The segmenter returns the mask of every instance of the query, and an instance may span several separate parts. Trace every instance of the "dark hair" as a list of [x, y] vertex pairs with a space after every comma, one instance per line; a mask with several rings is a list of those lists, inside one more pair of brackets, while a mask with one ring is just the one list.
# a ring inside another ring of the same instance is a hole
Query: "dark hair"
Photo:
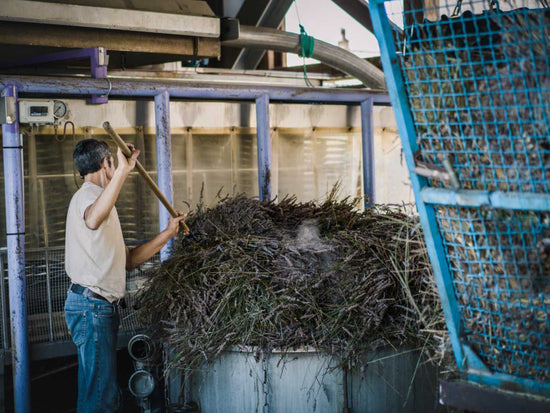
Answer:
[[73, 153], [73, 158], [75, 162], [75, 165], [82, 178], [86, 175], [97, 171], [101, 169], [101, 164], [106, 157], [110, 163], [111, 152], [106, 142], [93, 139], [84, 139], [86, 140], [79, 141], [76, 146]]

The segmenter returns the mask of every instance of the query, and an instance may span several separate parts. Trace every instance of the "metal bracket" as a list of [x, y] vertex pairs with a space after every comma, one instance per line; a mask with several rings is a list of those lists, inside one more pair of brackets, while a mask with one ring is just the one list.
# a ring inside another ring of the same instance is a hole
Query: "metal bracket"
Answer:
[[0, 99], [0, 124], [12, 124], [17, 121], [16, 114], [16, 100], [14, 96], [2, 96]]
[[[90, 59], [90, 69], [92, 78], [104, 78], [108, 80], [107, 75], [107, 70], [109, 58], [105, 47], [93, 47], [88, 48], [59, 52], [37, 56], [25, 57], [4, 62], [0, 62], [0, 68], [13, 68], [23, 66], [35, 65], [53, 62], [87, 58]], [[106, 89], [106, 94], [102, 95], [92, 95], [91, 103], [96, 104], [107, 103], [110, 90], [110, 81]]]

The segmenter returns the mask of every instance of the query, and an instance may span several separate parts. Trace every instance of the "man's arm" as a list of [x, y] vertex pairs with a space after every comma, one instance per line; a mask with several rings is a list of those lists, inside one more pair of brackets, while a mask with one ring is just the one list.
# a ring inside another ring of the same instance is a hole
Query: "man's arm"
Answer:
[[135, 248], [131, 249], [126, 248], [126, 269], [130, 270], [138, 266], [149, 259], [154, 255], [173, 237], [177, 235], [180, 226], [180, 222], [186, 217], [182, 212], [178, 211], [178, 217], [170, 217], [169, 223], [166, 229], [161, 232], [149, 241]]
[[117, 200], [123, 185], [130, 172], [134, 169], [140, 151], [134, 149], [132, 145], [128, 145], [132, 150], [132, 156], [128, 159], [124, 156], [119, 148], [117, 151], [118, 165], [111, 180], [104, 190], [94, 203], [89, 206], [84, 213], [84, 217], [86, 225], [89, 229], [96, 230], [109, 215]]

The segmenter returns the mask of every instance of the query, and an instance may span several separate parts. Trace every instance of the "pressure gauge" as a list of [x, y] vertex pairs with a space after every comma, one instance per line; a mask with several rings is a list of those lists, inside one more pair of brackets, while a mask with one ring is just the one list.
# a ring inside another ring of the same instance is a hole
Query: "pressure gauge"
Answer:
[[64, 102], [57, 100], [54, 101], [54, 106], [53, 113], [54, 117], [58, 119], [62, 118], [66, 115], [67, 109], [66, 105]]

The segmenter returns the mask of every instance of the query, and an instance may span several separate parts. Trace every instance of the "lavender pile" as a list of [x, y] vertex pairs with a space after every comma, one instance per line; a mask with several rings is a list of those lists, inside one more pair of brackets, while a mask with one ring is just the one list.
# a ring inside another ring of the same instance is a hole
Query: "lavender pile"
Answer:
[[286, 350], [307, 346], [347, 362], [356, 360], [362, 351], [384, 345], [420, 345], [430, 354], [436, 353], [447, 335], [418, 219], [397, 208], [378, 207], [357, 213], [354, 200], [336, 201], [334, 195], [321, 204], [297, 202], [293, 197], [267, 204], [239, 195], [223, 199], [214, 209], [199, 208], [186, 220], [194, 236], [179, 240], [171, 258], [153, 270], [152, 277], [139, 299], [141, 319], [154, 328], [156, 337], [163, 342], [168, 342], [173, 350], [172, 367], [194, 369], [234, 346], [253, 346], [261, 351]]

